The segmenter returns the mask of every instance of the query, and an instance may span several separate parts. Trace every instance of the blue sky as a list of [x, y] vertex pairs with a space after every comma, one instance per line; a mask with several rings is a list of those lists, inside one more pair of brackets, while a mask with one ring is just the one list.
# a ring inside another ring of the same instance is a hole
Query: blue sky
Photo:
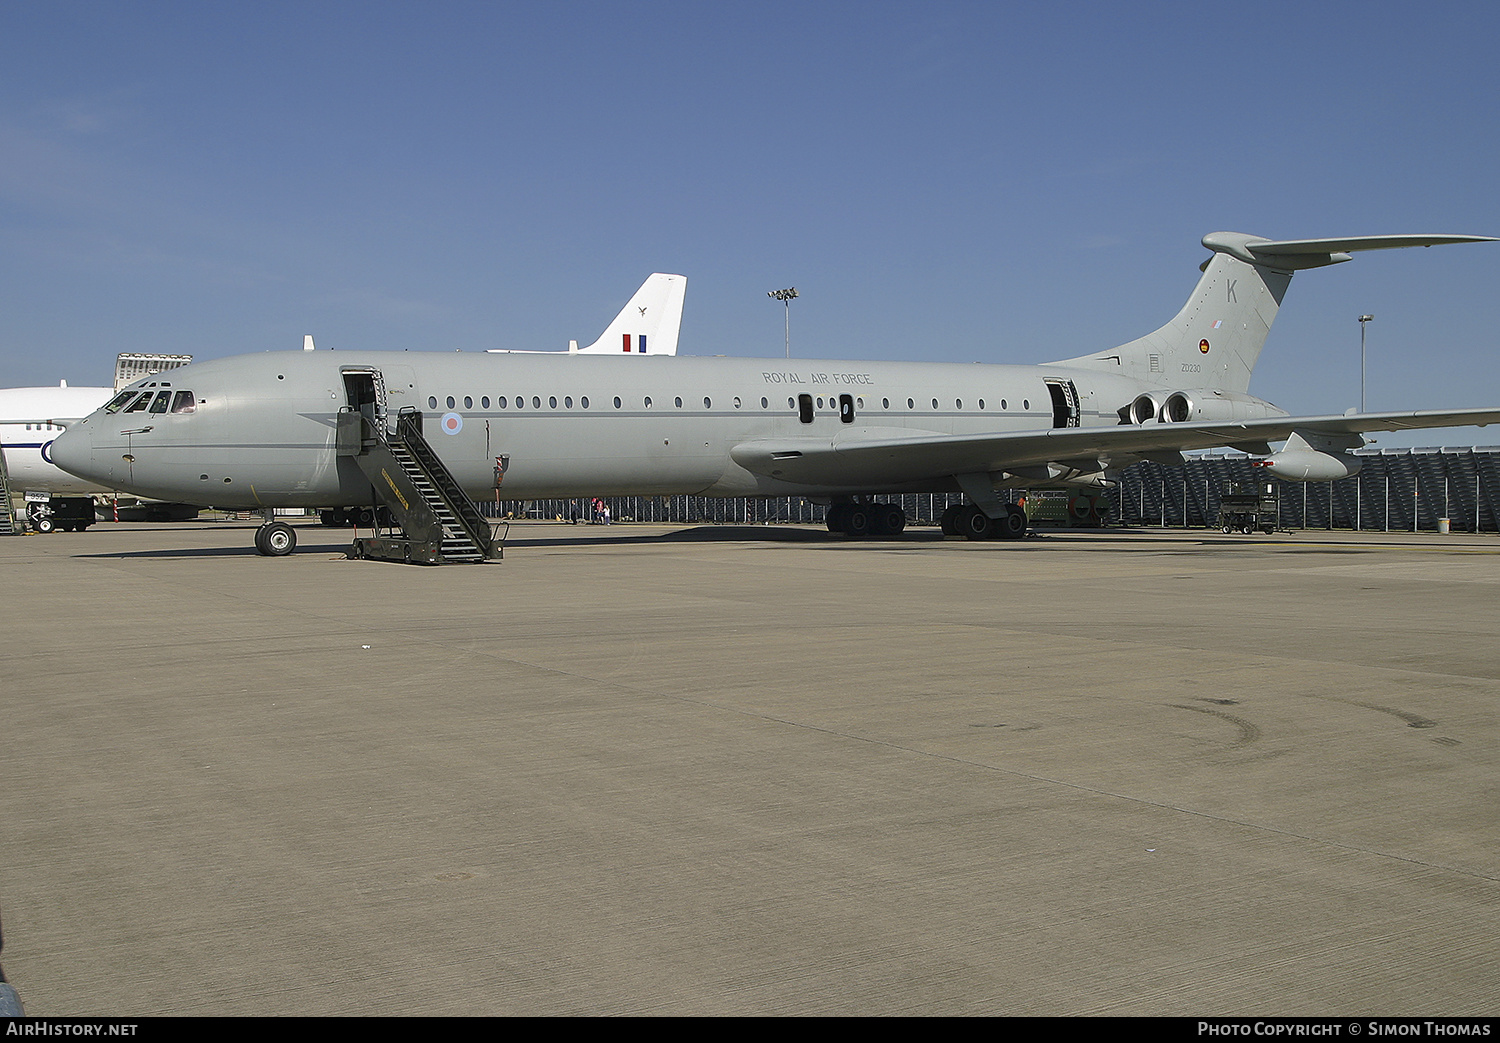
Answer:
[[[795, 284], [791, 348], [799, 356], [1034, 363], [1112, 346], [1151, 330], [1175, 313], [1196, 280], [1203, 233], [1226, 229], [1279, 238], [1407, 232], [1500, 233], [1496, 141], [1500, 103], [1500, 6], [1480, 3], [734, 3], [0, 3], [0, 385], [108, 383], [117, 351], [176, 351], [201, 357], [298, 348], [309, 331], [323, 349], [559, 348], [592, 340], [650, 271], [688, 275], [682, 353], [780, 356], [783, 310], [765, 291]], [[1500, 322], [1492, 313], [1500, 244], [1360, 254], [1352, 263], [1296, 276], [1251, 388], [1295, 413], [1337, 412], [1359, 403], [1358, 314], [1370, 311], [1368, 401], [1372, 410], [1500, 404]], [[1500, 430], [1385, 440], [1381, 444], [1500, 443]]]

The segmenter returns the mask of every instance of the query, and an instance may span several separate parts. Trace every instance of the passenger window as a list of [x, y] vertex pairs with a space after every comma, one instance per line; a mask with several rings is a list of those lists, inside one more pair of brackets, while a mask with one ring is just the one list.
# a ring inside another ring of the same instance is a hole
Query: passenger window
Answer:
[[473, 408], [473, 400], [471, 396], [465, 396], [463, 401], [465, 410]]

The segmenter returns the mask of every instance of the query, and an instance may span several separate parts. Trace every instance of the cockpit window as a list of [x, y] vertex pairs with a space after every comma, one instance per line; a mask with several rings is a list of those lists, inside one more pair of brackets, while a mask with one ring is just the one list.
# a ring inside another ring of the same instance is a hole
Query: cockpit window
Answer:
[[157, 393], [148, 410], [153, 414], [161, 414], [167, 411], [172, 396], [172, 392], [166, 390], [162, 390]]
[[143, 394], [124, 409], [123, 412], [130, 413], [141, 411], [145, 409], [150, 403], [153, 397], [153, 392], [148, 392]]
[[129, 389], [120, 393], [106, 405], [105, 412], [112, 414], [118, 412], [124, 404], [130, 400], [138, 394], [137, 389]]
[[195, 397], [193, 391], [179, 390], [175, 394], [171, 409], [173, 414], [186, 414], [195, 412]]

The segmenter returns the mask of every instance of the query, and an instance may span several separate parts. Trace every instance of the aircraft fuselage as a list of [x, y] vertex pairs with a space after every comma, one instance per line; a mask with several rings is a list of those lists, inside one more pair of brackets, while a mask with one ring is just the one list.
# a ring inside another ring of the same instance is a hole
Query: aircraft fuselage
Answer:
[[734, 460], [734, 447], [775, 439], [815, 440], [826, 445], [926, 434], [942, 436], [1120, 425], [1121, 412], [1139, 393], [1192, 385], [1191, 374], [1168, 386], [1067, 367], [816, 360], [439, 353], [289, 352], [200, 362], [137, 384], [192, 391], [192, 410], [97, 412], [53, 447], [61, 465], [140, 495], [226, 508], [354, 506], [371, 503], [370, 481], [334, 447], [337, 414], [358, 407], [353, 387], [377, 374], [388, 416], [409, 408], [423, 412], [426, 437], [467, 492], [475, 498], [493, 498], [499, 457], [507, 458], [501, 489], [506, 500], [578, 496], [691, 494], [722, 496], [825, 495], [953, 490], [952, 478], [810, 483], [753, 472]]

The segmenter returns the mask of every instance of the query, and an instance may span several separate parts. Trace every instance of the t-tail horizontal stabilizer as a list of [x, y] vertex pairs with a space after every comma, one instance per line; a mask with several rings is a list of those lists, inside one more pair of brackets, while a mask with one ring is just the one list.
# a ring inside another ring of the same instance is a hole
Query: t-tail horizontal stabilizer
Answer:
[[1052, 365], [1111, 372], [1141, 382], [1164, 387], [1181, 386], [1186, 379], [1196, 388], [1238, 393], [1247, 392], [1254, 367], [1294, 272], [1343, 262], [1359, 251], [1493, 241], [1492, 237], [1437, 234], [1414, 234], [1277, 241], [1236, 232], [1215, 232], [1204, 236], [1201, 243], [1215, 253], [1202, 267], [1203, 274], [1187, 303], [1172, 320], [1156, 331], [1104, 353], [1066, 360]]

